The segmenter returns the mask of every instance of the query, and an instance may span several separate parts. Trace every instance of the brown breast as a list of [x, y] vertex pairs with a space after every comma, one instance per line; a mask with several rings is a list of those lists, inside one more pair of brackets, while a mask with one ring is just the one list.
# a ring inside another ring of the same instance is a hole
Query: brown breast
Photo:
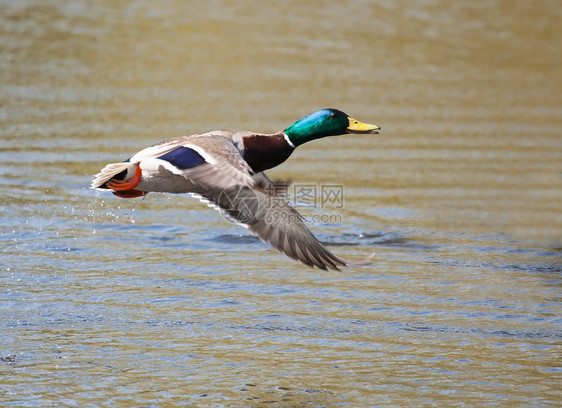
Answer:
[[244, 159], [252, 169], [256, 173], [275, 167], [283, 162], [290, 156], [294, 149], [290, 146], [282, 133], [269, 135], [251, 135], [243, 137], [244, 148], [243, 155]]

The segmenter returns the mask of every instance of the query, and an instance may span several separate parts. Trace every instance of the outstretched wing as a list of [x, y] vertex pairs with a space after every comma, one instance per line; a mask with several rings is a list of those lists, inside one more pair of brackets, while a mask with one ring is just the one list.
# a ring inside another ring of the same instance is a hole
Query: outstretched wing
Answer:
[[256, 188], [241, 185], [237, 185], [222, 189], [201, 190], [196, 193], [209, 202], [227, 216], [237, 223], [243, 225], [265, 242], [292, 258], [300, 261], [309, 266], [315, 266], [322, 269], [338, 269], [338, 267], [346, 266], [346, 262], [333, 254], [317, 240], [304, 224], [302, 216], [293, 208], [285, 198], [276, 194], [273, 184], [261, 173], [252, 177], [256, 183]]
[[[205, 134], [192, 136], [179, 141], [165, 142], [142, 151], [132, 157], [130, 161], [139, 161], [144, 174], [152, 176], [154, 184], [158, 184], [160, 176], [167, 176], [164, 170], [183, 177], [196, 185], [206, 188], [224, 188], [234, 185], [240, 185], [253, 186], [254, 182], [251, 178], [251, 169], [241, 156], [239, 151], [233, 143], [231, 138], [213, 132]], [[186, 184], [186, 191], [178, 191], [177, 184], [172, 192], [188, 192], [191, 187]]]

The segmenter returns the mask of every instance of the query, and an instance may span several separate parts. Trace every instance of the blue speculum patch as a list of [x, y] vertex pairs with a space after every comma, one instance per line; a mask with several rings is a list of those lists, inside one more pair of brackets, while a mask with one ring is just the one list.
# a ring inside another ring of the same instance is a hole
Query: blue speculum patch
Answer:
[[199, 153], [194, 150], [187, 147], [182, 146], [174, 150], [159, 157], [159, 159], [165, 160], [169, 162], [175, 166], [180, 169], [186, 169], [195, 167], [207, 162], [204, 159]]

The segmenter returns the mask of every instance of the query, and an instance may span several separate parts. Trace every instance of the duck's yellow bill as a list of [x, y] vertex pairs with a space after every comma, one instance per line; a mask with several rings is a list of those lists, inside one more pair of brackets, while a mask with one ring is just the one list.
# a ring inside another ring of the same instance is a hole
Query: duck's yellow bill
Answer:
[[350, 133], [366, 133], [377, 134], [380, 129], [380, 127], [376, 125], [363, 123], [356, 120], [352, 118], [348, 118], [349, 122], [349, 126], [347, 127], [347, 131]]

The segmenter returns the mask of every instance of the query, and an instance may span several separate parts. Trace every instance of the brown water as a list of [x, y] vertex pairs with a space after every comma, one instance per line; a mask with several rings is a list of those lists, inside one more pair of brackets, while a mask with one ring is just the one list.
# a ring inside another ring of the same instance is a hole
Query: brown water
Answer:
[[[0, 7], [0, 203], [2, 218], [0, 226], [0, 406], [269, 406], [273, 407], [324, 406], [562, 406], [561, 350], [562, 106], [560, 19], [562, 7], [558, 1], [469, 1], [367, 2], [358, 0], [331, 4], [299, 1], [271, 2], [79, 2], [2, 1]], [[191, 197], [152, 194], [143, 199], [125, 200], [86, 189], [92, 177], [104, 164], [125, 159], [141, 148], [165, 138], [228, 127], [268, 132], [279, 130], [312, 111], [329, 105], [384, 128], [379, 136], [348, 135], [303, 145], [286, 164], [268, 174], [317, 191], [317, 207], [301, 208], [318, 237], [344, 259], [359, 261], [375, 250], [373, 264], [332, 273], [309, 269], [274, 251]], [[344, 202], [321, 200], [322, 187], [343, 191]]]

